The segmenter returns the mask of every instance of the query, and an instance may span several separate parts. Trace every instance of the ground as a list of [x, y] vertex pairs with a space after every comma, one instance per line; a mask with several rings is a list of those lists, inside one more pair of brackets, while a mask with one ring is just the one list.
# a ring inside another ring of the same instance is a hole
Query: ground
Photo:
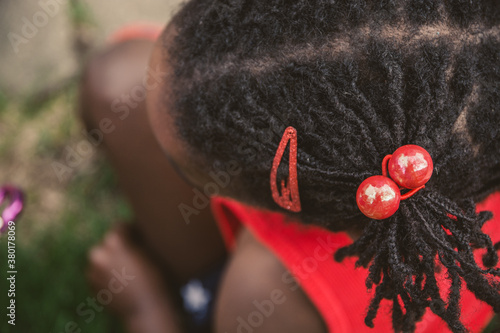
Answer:
[[[105, 37], [122, 25], [137, 21], [166, 22], [180, 1], [164, 0], [105, 1], [45, 0], [27, 3], [9, 0], [0, 0], [0, 40], [4, 46], [0, 51], [0, 162], [0, 185], [13, 184], [21, 188], [26, 195], [25, 209], [16, 226], [16, 274], [15, 297], [6, 295], [11, 286], [7, 283], [7, 236], [0, 237], [0, 303], [3, 310], [11, 299], [16, 301], [16, 326], [9, 325], [4, 310], [0, 321], [0, 332], [79, 332], [123, 332], [121, 327], [98, 303], [94, 309], [91, 302], [99, 294], [89, 288], [85, 278], [88, 249], [100, 239], [113, 222], [130, 220], [130, 209], [120, 195], [113, 175], [98, 147], [89, 144], [82, 133], [83, 127], [77, 116], [78, 82], [80, 71], [87, 58], [105, 43]], [[48, 3], [61, 3], [56, 14], [25, 43], [19, 44], [17, 53], [7, 37], [10, 32], [21, 35], [25, 18], [33, 24], [33, 17]]]

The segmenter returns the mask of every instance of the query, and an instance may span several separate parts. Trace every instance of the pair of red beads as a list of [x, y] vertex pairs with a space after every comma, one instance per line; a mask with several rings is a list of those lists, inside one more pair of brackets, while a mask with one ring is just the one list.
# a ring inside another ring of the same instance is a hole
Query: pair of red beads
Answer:
[[[391, 155], [387, 155], [382, 162], [382, 171], [383, 175], [372, 176], [363, 181], [357, 190], [356, 199], [359, 208], [363, 214], [370, 218], [379, 220], [387, 218], [391, 216], [398, 210], [401, 200], [405, 200], [423, 188], [432, 175], [433, 169], [433, 163], [430, 154], [422, 147], [415, 145], [406, 145], [399, 148]], [[400, 189], [408, 189], [411, 190], [402, 195]], [[387, 175], [387, 167], [389, 175]]]

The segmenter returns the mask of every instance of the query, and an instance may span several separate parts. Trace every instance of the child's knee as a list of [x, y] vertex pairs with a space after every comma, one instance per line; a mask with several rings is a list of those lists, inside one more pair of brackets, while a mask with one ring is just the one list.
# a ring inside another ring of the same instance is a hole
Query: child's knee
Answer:
[[99, 128], [102, 119], [107, 118], [113, 121], [118, 120], [123, 121], [131, 115], [132, 111], [139, 112], [144, 109], [144, 102], [149, 84], [147, 77], [147, 66], [153, 42], [144, 40], [133, 40], [109, 46], [91, 59], [84, 70], [81, 84], [80, 105], [80, 112], [87, 129]]

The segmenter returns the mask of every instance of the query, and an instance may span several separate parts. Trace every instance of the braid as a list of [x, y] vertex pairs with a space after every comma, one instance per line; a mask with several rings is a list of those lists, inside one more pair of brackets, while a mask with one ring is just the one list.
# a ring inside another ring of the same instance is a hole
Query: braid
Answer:
[[[241, 174], [230, 183], [234, 198], [259, 207], [278, 211], [269, 191], [270, 166], [285, 127], [294, 126], [298, 133], [297, 169], [302, 211], [292, 216], [304, 223], [320, 225], [334, 231], [363, 230], [361, 237], [352, 244], [335, 252], [335, 260], [340, 261], [349, 256], [357, 256], [356, 266], [368, 267], [367, 288], [375, 288], [374, 296], [368, 307], [365, 323], [371, 328], [383, 298], [393, 302], [392, 318], [395, 331], [412, 332], [428, 308], [445, 321], [453, 332], [466, 332], [466, 328], [460, 321], [460, 292], [464, 285], [480, 299], [500, 311], [498, 248], [481, 229], [492, 216], [487, 212], [476, 213], [476, 203], [500, 188], [500, 2], [492, 0], [472, 1], [456, 0], [355, 0], [299, 0], [295, 1], [191, 0], [174, 18], [177, 35], [173, 44], [165, 46], [174, 69], [171, 108], [176, 116], [178, 132], [189, 145], [192, 155], [201, 158], [206, 170], [235, 159], [242, 168]], [[378, 174], [382, 158], [404, 144], [419, 144], [430, 153], [434, 162], [434, 174], [423, 190], [401, 204], [395, 215], [383, 221], [370, 220], [359, 211], [355, 199], [356, 188], [367, 177]], [[278, 172], [278, 181], [287, 177], [287, 153]], [[450, 283], [447, 294], [443, 294], [438, 274], [444, 274]], [[484, 248], [482, 263], [476, 262], [473, 251]]]

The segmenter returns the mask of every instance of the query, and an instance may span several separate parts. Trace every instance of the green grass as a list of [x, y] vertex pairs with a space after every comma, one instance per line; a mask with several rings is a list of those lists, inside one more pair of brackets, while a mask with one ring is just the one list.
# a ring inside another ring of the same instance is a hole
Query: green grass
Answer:
[[89, 24], [93, 25], [96, 22], [91, 11], [86, 3], [80, 0], [69, 0], [69, 15], [70, 19], [74, 26], [79, 26]]
[[8, 100], [6, 95], [0, 90], [0, 114], [2, 114], [6, 109], [8, 104]]
[[[68, 96], [76, 88], [71, 79], [70, 81], [67, 81], [58, 83], [58, 86], [50, 86], [24, 98], [19, 102], [22, 114], [26, 119], [33, 119], [41, 113], [49, 109], [63, 96]], [[42, 85], [42, 81], [40, 81], [40, 84], [34, 84], [37, 85]], [[43, 80], [42, 76], [39, 80]]]
[[[81, 127], [74, 111], [77, 100], [77, 86], [73, 81], [43, 97], [15, 103], [0, 91], [0, 127], [3, 131], [0, 137], [0, 184], [20, 181], [27, 196], [25, 211], [16, 224], [16, 326], [9, 325], [6, 314], [9, 299], [7, 292], [9, 288], [7, 278], [7, 239], [5, 235], [0, 237], [0, 324], [0, 332], [41, 333], [53, 333], [66, 332], [66, 325], [74, 321], [83, 332], [108, 333], [124, 332], [119, 323], [108, 312], [96, 312], [95, 318], [87, 323], [83, 317], [77, 313], [77, 307], [89, 297], [97, 297], [87, 284], [84, 273], [87, 265], [87, 254], [92, 245], [97, 244], [113, 222], [130, 219], [130, 210], [117, 191], [113, 173], [102, 156], [90, 159], [90, 167], [76, 169], [72, 179], [59, 182], [51, 169], [51, 163], [58, 160], [65, 148], [82, 139]], [[46, 188], [60, 195], [48, 201], [44, 196]], [[46, 208], [46, 202], [55, 203], [57, 208]], [[5, 170], [16, 173], [12, 178]]]
[[[67, 190], [68, 200], [73, 203], [61, 214], [58, 222], [32, 238], [28, 243], [18, 238], [26, 233], [22, 231], [37, 221], [28, 221], [20, 217], [17, 227], [16, 267], [17, 271], [16, 288], [16, 327], [10, 326], [4, 318], [0, 321], [0, 332], [41, 332], [54, 333], [65, 332], [65, 326], [70, 322], [75, 322], [82, 332], [122, 332], [120, 325], [105, 312], [96, 312], [95, 318], [88, 323], [76, 311], [77, 307], [89, 297], [96, 297], [86, 283], [84, 274], [88, 249], [100, 239], [112, 222], [122, 219], [130, 219], [130, 210], [116, 192], [112, 173], [109, 167], [101, 161], [95, 173], [76, 177], [70, 184]], [[6, 292], [9, 288], [6, 279], [6, 260], [2, 257], [0, 267], [0, 304], [3, 310], [8, 302]], [[0, 256], [7, 256], [7, 240], [5, 236], [0, 239]], [[6, 316], [2, 310], [2, 317]]]
[[484, 331], [484, 333], [496, 333], [500, 332], [500, 319], [498, 315], [494, 317], [494, 318], [488, 326]]

